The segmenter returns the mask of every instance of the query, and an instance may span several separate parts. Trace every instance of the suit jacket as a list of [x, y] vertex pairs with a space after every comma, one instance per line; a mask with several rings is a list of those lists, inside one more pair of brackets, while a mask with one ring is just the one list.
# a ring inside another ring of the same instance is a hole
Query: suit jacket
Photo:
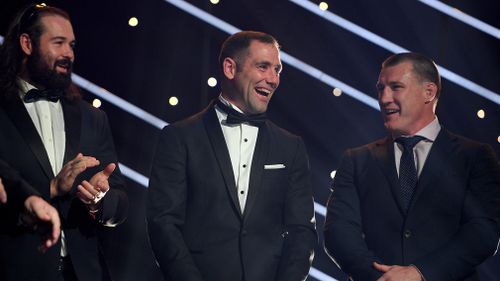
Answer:
[[[316, 239], [312, 193], [306, 152], [302, 141], [268, 121], [260, 127], [252, 163], [248, 196], [244, 213], [240, 210], [230, 158], [223, 134], [212, 103], [207, 109], [188, 119], [164, 128], [161, 133], [151, 173], [148, 197], [148, 222], [151, 244], [162, 271], [167, 280], [184, 281], [214, 281], [229, 280], [233, 281], [304, 280], [307, 276]], [[264, 165], [283, 164], [284, 169], [265, 169]]]
[[21, 210], [24, 205], [24, 201], [31, 195], [40, 195], [37, 191], [25, 181], [21, 177], [18, 172], [11, 167], [7, 163], [0, 159], [0, 178], [8, 196], [8, 202], [13, 206]]
[[354, 279], [364, 281], [375, 280], [382, 275], [371, 266], [374, 261], [390, 265], [416, 265], [427, 281], [466, 280], [474, 275], [475, 267], [495, 252], [500, 235], [499, 225], [500, 217], [500, 169], [495, 159], [494, 152], [489, 146], [466, 139], [442, 129], [433, 144], [423, 168], [407, 214], [402, 209], [399, 183], [395, 163], [393, 142], [390, 137], [355, 149], [347, 150], [343, 157], [335, 178], [333, 191], [328, 203], [328, 208], [325, 226], [325, 246], [327, 251], [340, 267]]
[[[66, 100], [61, 100], [65, 122], [66, 146], [64, 163], [74, 158], [79, 152], [97, 158], [101, 164], [97, 167], [89, 169], [78, 177], [72, 190], [64, 196], [50, 198], [50, 182], [54, 177], [43, 143], [27, 111], [19, 98], [1, 100], [0, 113], [0, 158], [7, 162], [33, 189], [25, 188], [19, 189], [7, 187], [8, 196], [19, 194], [23, 199], [32, 194], [40, 195], [58, 209], [67, 243], [67, 247], [79, 280], [102, 280], [107, 274], [97, 240], [98, 225], [115, 225], [125, 220], [128, 204], [127, 196], [121, 189], [123, 184], [119, 170], [115, 170], [109, 180], [111, 188], [102, 200], [102, 207], [95, 220], [90, 216], [85, 206], [76, 196], [76, 186], [84, 179], [88, 179], [111, 162], [117, 163], [116, 155], [106, 115], [101, 111], [80, 100], [71, 102]], [[0, 249], [0, 276], [5, 280], [57, 280], [60, 251], [60, 242], [43, 255], [37, 251], [37, 246], [40, 242], [40, 236], [18, 224], [19, 204], [9, 202], [4, 206], [0, 206]]]

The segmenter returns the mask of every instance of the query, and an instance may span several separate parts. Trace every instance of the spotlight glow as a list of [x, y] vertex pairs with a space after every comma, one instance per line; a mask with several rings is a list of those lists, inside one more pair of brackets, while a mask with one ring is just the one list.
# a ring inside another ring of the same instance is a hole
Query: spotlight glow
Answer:
[[99, 108], [102, 104], [102, 102], [98, 99], [94, 99], [92, 103], [92, 104], [95, 108]]
[[322, 2], [319, 4], [319, 8], [323, 11], [327, 10], [328, 8], [328, 4], [326, 2]]
[[498, 143], [500, 143], [500, 134], [497, 139]]
[[481, 110], [478, 110], [477, 115], [478, 118], [483, 119], [485, 118], [485, 111], [483, 109], [479, 109]]
[[211, 87], [215, 87], [217, 85], [217, 81], [216, 78], [212, 77], [211, 77], [207, 80], [207, 84]]
[[169, 98], [169, 103], [171, 106], [175, 106], [177, 105], [179, 101], [177, 97], [173, 96]]
[[334, 179], [336, 174], [336, 170], [333, 170], [330, 175], [331, 178]]
[[209, 1], [213, 4], [218, 4], [219, 2], [219, 0], [211, 0]]
[[338, 88], [334, 88], [333, 93], [334, 96], [338, 97], [342, 95], [342, 90]]
[[131, 17], [128, 22], [129, 26], [134, 27], [138, 25], [138, 19], [135, 17]]

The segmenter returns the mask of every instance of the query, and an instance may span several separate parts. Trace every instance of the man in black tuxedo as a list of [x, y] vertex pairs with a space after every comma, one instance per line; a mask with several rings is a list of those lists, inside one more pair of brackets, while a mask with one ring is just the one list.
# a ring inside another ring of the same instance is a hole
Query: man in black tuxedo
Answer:
[[125, 193], [121, 190], [123, 183], [118, 170], [113, 173], [117, 160], [106, 114], [82, 101], [77, 90], [71, 83], [75, 39], [69, 17], [65, 12], [57, 8], [44, 5], [30, 5], [16, 16], [0, 49], [0, 147], [0, 158], [10, 165], [27, 184], [23, 189], [6, 193], [26, 199], [34, 194], [49, 202], [58, 210], [62, 226], [61, 241], [42, 254], [36, 250], [41, 237], [23, 222], [19, 204], [5, 204], [0, 207], [0, 279], [5, 280], [106, 280], [108, 275], [97, 238], [99, 226], [113, 226], [125, 220], [128, 203]]
[[435, 110], [441, 87], [440, 76], [434, 63], [423, 55], [412, 53], [404, 53], [391, 56], [383, 62], [377, 86], [381, 111], [389, 136], [361, 147], [347, 150], [336, 173], [332, 195], [329, 200], [325, 225], [325, 248], [338, 265], [355, 280], [368, 281], [372, 280], [385, 281], [393, 280], [420, 281], [478, 280], [475, 268], [496, 251], [500, 235], [500, 169], [491, 147], [451, 133], [441, 126], [435, 114]]
[[151, 173], [149, 188], [148, 222], [151, 244], [163, 274], [167, 280], [184, 281], [228, 281], [304, 280], [308, 274], [316, 241], [313, 201], [306, 150], [300, 138], [289, 133], [264, 118], [268, 103], [279, 84], [281, 68], [278, 43], [272, 36], [259, 32], [244, 31], [230, 36], [223, 44], [219, 58], [222, 74], [221, 95], [201, 112], [187, 119], [164, 128], [161, 133]]

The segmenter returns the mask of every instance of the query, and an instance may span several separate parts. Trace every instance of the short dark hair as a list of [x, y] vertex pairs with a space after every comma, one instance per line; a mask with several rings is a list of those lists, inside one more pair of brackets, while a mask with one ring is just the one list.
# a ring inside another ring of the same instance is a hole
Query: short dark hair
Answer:
[[433, 60], [421, 54], [413, 52], [406, 52], [404, 53], [394, 54], [385, 60], [382, 64], [382, 69], [385, 68], [395, 66], [405, 62], [410, 62], [414, 73], [420, 81], [426, 81], [434, 83], [437, 87], [436, 100], [438, 100], [440, 95], [441, 89], [441, 78], [436, 65]]
[[69, 15], [64, 11], [56, 7], [49, 6], [42, 4], [30, 4], [19, 11], [10, 25], [9, 29], [3, 43], [0, 47], [0, 95], [6, 96], [17, 95], [18, 88], [16, 78], [21, 70], [23, 57], [24, 57], [19, 41], [20, 36], [25, 33], [29, 36], [35, 49], [38, 49], [40, 37], [44, 31], [44, 27], [41, 21], [42, 16], [55, 15], [65, 18], [70, 21]]
[[255, 40], [260, 42], [275, 45], [279, 49], [280, 47], [276, 39], [272, 36], [268, 34], [262, 32], [252, 31], [242, 31], [232, 35], [226, 39], [222, 45], [221, 50], [219, 56], [219, 65], [221, 69], [225, 58], [229, 57], [237, 61], [241, 58], [243, 52], [247, 51], [248, 47], [250, 46], [251, 42]]

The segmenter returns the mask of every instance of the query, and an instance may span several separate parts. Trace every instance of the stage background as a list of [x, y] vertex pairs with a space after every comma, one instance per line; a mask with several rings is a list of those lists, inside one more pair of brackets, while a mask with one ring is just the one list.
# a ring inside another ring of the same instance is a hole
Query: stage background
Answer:
[[[269, 107], [269, 116], [275, 123], [304, 138], [309, 153], [317, 211], [316, 216], [320, 241], [309, 280], [346, 280], [346, 276], [340, 272], [322, 250], [323, 209], [332, 185], [332, 171], [336, 170], [342, 151], [383, 137], [385, 133], [375, 100], [377, 96], [375, 89], [380, 63], [400, 47], [425, 54], [435, 59], [438, 64], [460, 77], [456, 80], [443, 79], [443, 91], [437, 111], [441, 123], [448, 129], [464, 136], [489, 143], [500, 156], [500, 32], [499, 1], [440, 1], [460, 11], [494, 27], [491, 35], [420, 1], [398, 1], [328, 0], [328, 12], [321, 11], [317, 5], [321, 1], [253, 0], [222, 0], [216, 6], [208, 1], [175, 1], [153, 0], [135, 1], [85, 0], [81, 1], [46, 1], [47, 4], [61, 7], [70, 13], [77, 39], [75, 73], [97, 87], [93, 88], [80, 79], [76, 81], [83, 89], [86, 101], [99, 99], [108, 114], [122, 170], [127, 176], [127, 188], [131, 204], [129, 218], [123, 225], [103, 233], [103, 243], [114, 280], [162, 280], [154, 261], [146, 234], [145, 213], [146, 184], [157, 138], [162, 122], [175, 122], [199, 111], [218, 95], [220, 88], [207, 86], [207, 78], [218, 76], [218, 49], [232, 28], [263, 31], [276, 36], [287, 56], [282, 57], [284, 65], [280, 86]], [[0, 12], [0, 35], [5, 35], [7, 24], [18, 9], [29, 1], [2, 0]], [[494, 257], [481, 267], [482, 280], [500, 280], [500, 258]], [[460, 76], [482, 87], [465, 88]], [[179, 102], [175, 107], [168, 104], [171, 96], [177, 97]], [[134, 27], [128, 25], [130, 17], [137, 17], [138, 25]], [[337, 86], [343, 93], [337, 97], [331, 92]], [[124, 100], [124, 104], [111, 99], [116, 96]], [[485, 118], [478, 118], [479, 110], [484, 110]], [[359, 29], [347, 30], [349, 22]], [[233, 26], [225, 28], [218, 19]], [[293, 64], [297, 59], [307, 65]], [[145, 112], [154, 116], [148, 120]], [[197, 17], [189, 12], [198, 11]], [[130, 114], [135, 109], [138, 115]]]

